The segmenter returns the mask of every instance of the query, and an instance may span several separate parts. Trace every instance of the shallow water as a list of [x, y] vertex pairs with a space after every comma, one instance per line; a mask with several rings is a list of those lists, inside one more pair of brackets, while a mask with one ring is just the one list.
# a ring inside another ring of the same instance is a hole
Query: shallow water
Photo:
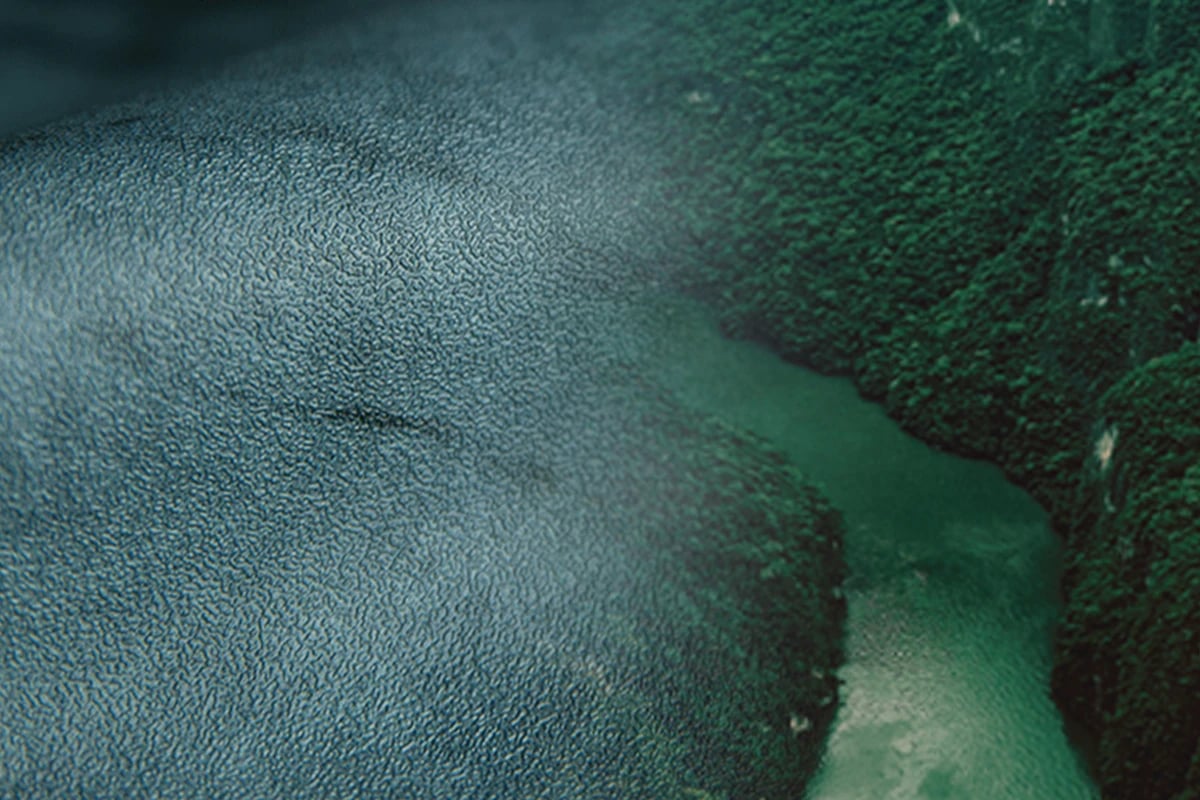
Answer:
[[[119, 109], [97, 119], [88, 157], [31, 163], [21, 207], [53, 263], [139, 264], [150, 246], [139, 234], [147, 222], [166, 243], [162, 275], [125, 274], [113, 296], [166, 320], [188, 372], [286, 399], [270, 405], [230, 392], [221, 414], [191, 418], [156, 404], [146, 416], [180, 441], [195, 435], [193, 479], [174, 488], [195, 493], [205, 475], [222, 475], [230, 453], [303, 401], [358, 402], [450, 421], [491, 447], [459, 457], [439, 440], [370, 430], [353, 416], [317, 414], [264, 444], [277, 475], [257, 467], [199, 502], [188, 496], [166, 510], [190, 509], [202, 522], [279, 495], [243, 528], [311, 543], [251, 574], [270, 590], [232, 610], [210, 649], [273, 629], [283, 675], [307, 657], [312, 673], [406, 688], [377, 709], [372, 731], [349, 734], [334, 702], [312, 703], [306, 730], [335, 730], [362, 746], [330, 779], [389, 780], [393, 766], [425, 796], [523, 795], [544, 769], [540, 753], [509, 742], [518, 721], [573, 753], [628, 752], [628, 728], [575, 726], [570, 706], [610, 692], [601, 638], [593, 631], [656, 577], [644, 562], [589, 534], [601, 521], [584, 512], [577, 540], [561, 532], [566, 514], [540, 497], [554, 481], [538, 439], [543, 405], [561, 417], [557, 389], [576, 374], [559, 371], [560, 332], [574, 329], [551, 315], [605, 281], [622, 287], [626, 273], [598, 271], [594, 252], [617, 264], [659, 242], [644, 188], [627, 127], [575, 61], [537, 49], [558, 36], [552, 25], [512, 22], [517, 12], [493, 3], [486, 14], [462, 14], [465, 4], [429, 5], [419, 28], [399, 17], [367, 34], [293, 53], [283, 67], [251, 61], [235, 90], [205, 89], [184, 107], [151, 100], [145, 118]], [[1093, 798], [1046, 696], [1057, 552], [1038, 509], [989, 467], [946, 457], [903, 435], [845, 381], [825, 379], [784, 364], [759, 347], [723, 340], [697, 308], [680, 304], [666, 317], [658, 374], [688, 402], [763, 434], [820, 481], [849, 518], [852, 579], [844, 706], [813, 798]], [[393, 314], [394, 275], [369, 271], [338, 281], [289, 284], [268, 271], [271, 240], [336, 253], [341, 230], [395, 235], [364, 240], [353, 255], [386, 266], [400, 256], [427, 271], [404, 287], [414, 318]], [[58, 229], [53, 211], [92, 198], [115, 215], [102, 226]], [[437, 341], [436, 358], [352, 347], [359, 330], [383, 344], [414, 338], [413, 329]], [[270, 188], [231, 214], [229, 188], [248, 163]], [[460, 572], [484, 563], [504, 580], [471, 573], [496, 604], [459, 602]], [[564, 769], [553, 796], [619, 796]], [[328, 345], [323, 361], [354, 364], [355, 387], [304, 360], [313, 344]], [[294, 311], [256, 335], [229, 335], [272, 303]], [[187, 704], [163, 690], [140, 706], [169, 721]], [[320, 481], [300, 473], [282, 496], [276, 476], [305, 461], [325, 466]], [[286, 708], [293, 695], [272, 682], [252, 697], [261, 707]], [[455, 270], [464, 238], [494, 271]], [[407, 738], [419, 723], [420, 741], [402, 760], [370, 757]], [[291, 729], [248, 725], [244, 753], [264, 730], [258, 753]], [[244, 265], [245, 287], [201, 266], [210, 261]], [[344, 192], [336, 215], [311, 187], [327, 180]], [[343, 556], [320, 596], [309, 591], [334, 551]], [[478, 537], [476, 521], [486, 518], [521, 537]], [[371, 634], [382, 629], [402, 633], [403, 647], [386, 651]], [[455, 150], [424, 129], [431, 121], [453, 126]], [[415, 526], [408, 503], [435, 509], [428, 527]], [[177, 279], [176, 264], [196, 265], [193, 291]], [[170, 592], [208, 584], [160, 576]], [[129, 501], [129, 514], [158, 513], [158, 505]], [[518, 756], [498, 769], [487, 747]], [[369, 624], [353, 639], [348, 608]], [[108, 180], [108, 170], [136, 182], [137, 191]], [[421, 654], [420, 673], [410, 676], [408, 651]], [[373, 697], [355, 688], [340, 697], [364, 703]], [[577, 772], [620, 773], [592, 761]], [[111, 187], [139, 206], [109, 203]], [[332, 785], [300, 787], [310, 793], [339, 794]], [[198, 690], [221, 677], [206, 666]], [[211, 321], [216, 297], [230, 319]], [[180, 130], [206, 134], [186, 148]], [[361, 585], [388, 588], [364, 601]], [[87, 271], [62, 286], [93, 284]], [[298, 737], [289, 752], [322, 742]], [[227, 339], [234, 355], [210, 355]], [[60, 322], [47, 312], [47, 341]], [[49, 101], [44, 75], [36, 99]], [[374, 305], [349, 300], [364, 290]]]
[[877, 406], [862, 400], [848, 380], [824, 377], [789, 364], [758, 345], [724, 339], [701, 306], [683, 301], [656, 305], [651, 325], [661, 329], [657, 368], [665, 383], [686, 403], [753, 430], [783, 450], [824, 489], [846, 516], [849, 614], [841, 709], [827, 746], [826, 763], [810, 788], [809, 800], [970, 800], [1098, 797], [1097, 792], [1063, 732], [1061, 717], [1048, 695], [1052, 631], [1060, 606], [1055, 587], [1060, 566], [1060, 549], [1040, 508], [993, 466], [940, 453], [902, 432]]

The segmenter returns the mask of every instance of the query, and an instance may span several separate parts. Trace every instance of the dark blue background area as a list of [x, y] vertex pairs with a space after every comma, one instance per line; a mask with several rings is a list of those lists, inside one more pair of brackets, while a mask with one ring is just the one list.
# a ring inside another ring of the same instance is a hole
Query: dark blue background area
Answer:
[[0, 0], [0, 137], [55, 119], [59, 116], [168, 84], [177, 84], [203, 76], [237, 56], [359, 13], [380, 4], [379, 0], [39, 0]]

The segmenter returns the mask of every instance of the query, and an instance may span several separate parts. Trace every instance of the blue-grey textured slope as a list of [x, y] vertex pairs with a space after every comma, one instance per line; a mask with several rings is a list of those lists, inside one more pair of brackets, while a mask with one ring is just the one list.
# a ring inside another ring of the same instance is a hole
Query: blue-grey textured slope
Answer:
[[[621, 44], [599, 18], [529, 2], [429, 5], [266, 54], [186, 94], [140, 100], [20, 138], [0, 153], [0, 707], [0, 795], [18, 797], [664, 797], [690, 786], [719, 790], [749, 779], [746, 740], [792, 752], [797, 715], [792, 674], [833, 666], [837, 614], [812, 624], [822, 648], [808, 646], [794, 619], [763, 616], [797, 592], [830, 588], [775, 584], [786, 560], [835, 563], [836, 525], [815, 495], [791, 501], [821, 529], [792, 555], [722, 552], [737, 525], [714, 526], [707, 483], [722, 478], [726, 500], [751, 490], [678, 454], [707, 447], [688, 422], [672, 433], [646, 415], [665, 414], [624, 365], [621, 306], [676, 245], [655, 199], [653, 133], [587, 59]], [[729, 610], [703, 593], [713, 565], [729, 571], [711, 585], [747, 594]], [[736, 611], [788, 641], [758, 653]], [[832, 677], [804, 690], [831, 712]], [[776, 539], [789, 532], [759, 512], [754, 525]], [[721, 439], [754, 464], [765, 463], [744, 440]], [[738, 731], [704, 731], [733, 714], [743, 714]], [[768, 677], [749, 682], [740, 673], [753, 661]]]

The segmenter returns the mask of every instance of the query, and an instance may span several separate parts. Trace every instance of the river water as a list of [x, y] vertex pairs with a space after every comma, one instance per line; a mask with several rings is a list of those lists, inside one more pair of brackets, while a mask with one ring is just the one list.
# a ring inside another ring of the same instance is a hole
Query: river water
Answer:
[[[123, 319], [104, 357], [160, 358], [182, 375], [214, 374], [203, 386], [248, 386], [268, 398], [230, 389], [214, 410], [163, 378], [171, 394], [101, 365], [114, 396], [154, 401], [98, 420], [114, 429], [162, 431], [139, 466], [188, 457], [186, 479], [141, 484], [93, 530], [149, 530], [128, 562], [112, 551], [112, 586], [144, 577], [210, 625], [180, 616], [187, 634], [125, 614], [112, 625], [170, 682], [163, 691], [131, 671], [112, 677], [112, 697], [136, 710], [57, 731], [71, 745], [121, 739], [96, 733], [130, 723], [134, 737], [175, 736], [173, 786], [252, 763], [207, 745], [204, 736], [242, 743], [230, 753], [288, 752], [290, 796], [347, 794], [401, 771], [418, 796], [514, 796], [544, 767], [513, 733], [532, 715], [573, 753], [621, 751], [624, 730], [579, 727], [539, 677], [561, 675], [608, 690], [588, 625], [624, 601], [616, 572], [627, 566], [599, 536], [577, 536], [602, 553], [589, 561], [560, 530], [562, 519], [495, 484], [554, 482], [520, 425], [533, 429], [555, 344], [529, 334], [529, 311], [555, 307], [549, 263], [598, 267], [577, 254], [634, 251], [638, 201], [629, 160], [614, 151], [616, 116], [575, 66], [535, 52], [554, 26], [519, 23], [514, 9], [449, 3], [273, 65], [266, 59], [229, 88], [210, 88], [179, 105], [149, 103], [90, 127], [93, 145], [30, 160], [20, 219], [48, 220], [77, 205], [129, 211], [102, 225], [44, 229], [13, 224], [53, 266], [98, 263], [122, 276], [110, 290], [120, 306], [146, 313], [153, 348], [138, 349], [139, 327]], [[1040, 510], [991, 467], [939, 454], [902, 433], [848, 384], [789, 366], [759, 347], [725, 340], [699, 307], [676, 301], [647, 315], [662, 345], [649, 366], [682, 400], [767, 437], [817, 480], [847, 516], [850, 612], [842, 707], [813, 800], [912, 798], [1092, 798], [1096, 795], [1068, 744], [1047, 691], [1059, 553]], [[267, 242], [309, 242], [313, 252], [344, 254], [344, 263], [419, 265], [404, 287], [409, 315], [395, 315], [393, 274], [347, 273], [345, 281], [277, 276]], [[306, 715], [295, 727], [266, 721], [194, 735], [185, 711], [210, 703], [281, 719], [303, 693]], [[445, 420], [506, 445], [461, 456], [437, 437], [408, 435], [408, 418]], [[461, 602], [460, 569], [496, 564], [496, 604]], [[325, 759], [325, 731], [341, 736], [351, 757], [316, 784], [296, 766]], [[108, 462], [80, 446], [78, 472], [98, 495], [109, 485]], [[56, 771], [124, 780], [136, 770], [96, 765], [82, 748], [78, 761]], [[264, 761], [229, 778], [238, 787], [281, 786]], [[234, 577], [256, 591], [229, 604], [225, 572], [264, 552]], [[230, 212], [250, 164], [266, 190]], [[80, 412], [81, 439], [103, 454], [105, 428]], [[488, 538], [475, 529], [487, 512], [521, 536]], [[419, 338], [447, 342], [411, 358], [390, 344]], [[31, 328], [6, 317], [35, 365], [53, 361], [28, 345]], [[229, 536], [191, 536], [241, 512]], [[78, 379], [89, 390], [83, 410], [106, 409], [96, 383]], [[163, 272], [129, 277], [123, 264], [163, 263]], [[298, 185], [337, 186], [337, 200], [291, 186], [293, 167]], [[230, 453], [252, 450], [262, 464], [230, 467]], [[166, 531], [204, 557], [174, 557]], [[462, 268], [461, 240], [488, 271]], [[376, 757], [412, 740], [408, 761]], [[47, 311], [44, 340], [54, 343], [59, 319]], [[64, 286], [103, 283], [65, 270]], [[241, 265], [237, 283], [208, 263]], [[488, 755], [515, 752], [525, 772]], [[205, 659], [209, 652], [240, 654], [220, 661], [221, 673]], [[108, 691], [103, 681], [72, 680], [71, 686]], [[542, 567], [540, 584], [514, 565]], [[370, 707], [370, 731], [350, 727]], [[378, 686], [402, 687], [379, 703]], [[87, 663], [124, 665], [116, 655]], [[78, 309], [74, 301], [35, 306]]]
[[676, 299], [656, 306], [653, 324], [661, 329], [658, 375], [684, 402], [756, 432], [781, 449], [824, 490], [846, 517], [849, 611], [841, 709], [828, 743], [825, 765], [810, 787], [809, 800], [1015, 800], [1095, 798], [1099, 795], [1067, 738], [1048, 691], [1053, 628], [1060, 608], [1056, 588], [1061, 552], [1041, 509], [993, 466], [940, 453], [901, 431], [877, 406], [860, 399], [849, 380], [825, 377], [787, 363], [759, 345], [723, 338], [702, 306]]

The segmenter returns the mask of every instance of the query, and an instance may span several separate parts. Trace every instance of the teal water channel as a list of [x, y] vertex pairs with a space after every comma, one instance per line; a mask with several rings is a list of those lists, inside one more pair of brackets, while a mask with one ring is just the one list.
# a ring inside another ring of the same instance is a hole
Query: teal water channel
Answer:
[[947, 455], [902, 432], [876, 405], [861, 400], [849, 380], [824, 377], [786, 362], [759, 345], [723, 338], [705, 308], [689, 301], [671, 300], [656, 304], [650, 325], [662, 332], [653, 367], [681, 401], [759, 434], [784, 452], [845, 512], [850, 577], [846, 586], [849, 609], [841, 709], [828, 742], [825, 764], [810, 788], [809, 800], [1019, 800], [1095, 798], [1099, 795], [1063, 731], [1062, 718], [1048, 695], [1052, 634], [1061, 603], [1056, 591], [1061, 551], [1041, 509], [993, 466]]

